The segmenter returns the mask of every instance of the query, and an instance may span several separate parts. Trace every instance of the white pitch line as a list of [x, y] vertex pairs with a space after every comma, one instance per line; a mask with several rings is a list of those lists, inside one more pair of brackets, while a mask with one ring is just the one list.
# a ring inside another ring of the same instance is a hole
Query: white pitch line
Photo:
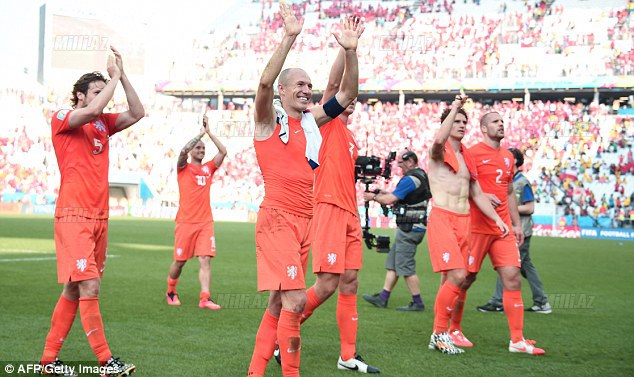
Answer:
[[0, 248], [0, 253], [27, 253], [31, 254], [35, 253], [40, 254], [45, 254], [54, 253], [54, 251], [48, 250], [40, 250], [20, 249], [12, 249]]
[[[3, 258], [0, 258], [0, 263], [7, 262], [21, 262], [42, 261], [47, 261], [56, 260], [56, 257], [40, 257], [36, 258], [11, 258], [7, 259]], [[120, 255], [108, 255], [107, 258], [115, 258], [119, 256]]]

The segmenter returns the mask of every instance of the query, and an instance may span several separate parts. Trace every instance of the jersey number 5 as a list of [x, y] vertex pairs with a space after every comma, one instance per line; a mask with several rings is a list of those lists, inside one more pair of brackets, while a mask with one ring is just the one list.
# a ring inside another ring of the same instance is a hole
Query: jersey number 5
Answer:
[[101, 153], [103, 149], [103, 145], [99, 139], [95, 138], [93, 139], [95, 150], [94, 148], [92, 152], [95, 156], [96, 155]]

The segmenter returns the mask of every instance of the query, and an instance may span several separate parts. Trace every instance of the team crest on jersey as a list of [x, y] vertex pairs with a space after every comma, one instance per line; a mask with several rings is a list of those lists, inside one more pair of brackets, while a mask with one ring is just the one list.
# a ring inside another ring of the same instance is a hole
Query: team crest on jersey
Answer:
[[504, 157], [504, 161], [508, 169], [509, 167], [510, 169], [510, 161], [508, 157]]
[[76, 265], [77, 269], [79, 269], [83, 273], [87, 266], [87, 260], [85, 259], [79, 259], [77, 260], [76, 261]]
[[203, 168], [201, 169], [205, 174], [209, 174], [210, 172], [208, 166], [203, 166]]
[[59, 111], [56, 116], [57, 118], [58, 119], [63, 121], [68, 113], [70, 111], [66, 109]]
[[102, 132], [106, 132], [106, 128], [104, 124], [101, 120], [97, 120], [94, 124], [94, 126], [98, 131]]
[[288, 265], [286, 268], [288, 277], [292, 280], [293, 280], [297, 277], [298, 273], [298, 267], [295, 265]]

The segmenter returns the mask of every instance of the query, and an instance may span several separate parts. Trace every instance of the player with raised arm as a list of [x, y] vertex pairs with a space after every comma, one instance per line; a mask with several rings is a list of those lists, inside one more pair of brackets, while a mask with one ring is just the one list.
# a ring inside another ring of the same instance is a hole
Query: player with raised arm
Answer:
[[[315, 204], [313, 221], [314, 237], [312, 248], [313, 271], [317, 276], [315, 284], [307, 290], [307, 302], [301, 318], [302, 323], [312, 315], [313, 311], [323, 303], [338, 289], [336, 317], [340, 335], [340, 355], [337, 365], [337, 369], [370, 373], [379, 373], [378, 369], [369, 365], [356, 353], [356, 341], [359, 316], [357, 310], [358, 273], [362, 266], [362, 235], [356, 200], [355, 171], [355, 162], [358, 155], [358, 148], [352, 132], [347, 127], [349, 116], [354, 112], [356, 101], [353, 101], [341, 115], [320, 127], [322, 142], [319, 154], [320, 167], [316, 171], [314, 196]], [[328, 82], [323, 98], [328, 100], [340, 89], [344, 90], [342, 80], [344, 74], [346, 50], [341, 48], [331, 69]], [[358, 30], [359, 17], [348, 19]]]
[[458, 95], [449, 108], [444, 111], [441, 117], [441, 125], [432, 144], [428, 166], [430, 183], [433, 199], [433, 203], [428, 220], [428, 241], [430, 257], [434, 272], [442, 272], [443, 275], [434, 306], [434, 326], [429, 345], [429, 349], [435, 349], [447, 354], [459, 354], [465, 352], [460, 348], [456, 347], [448, 332], [449, 320], [467, 273], [467, 263], [469, 256], [470, 198], [495, 225], [504, 237], [508, 232], [508, 228], [498, 215], [482, 192], [480, 187], [474, 161], [461, 142], [466, 132], [467, 114], [462, 108], [468, 97]]
[[[109, 372], [106, 376], [127, 376], [135, 372], [135, 366], [124, 362], [113, 356], [106, 340], [99, 304], [101, 280], [105, 266], [108, 234], [109, 198], [108, 168], [109, 164], [109, 141], [112, 136], [138, 122], [145, 114], [143, 105], [124, 71], [122, 57], [118, 50], [111, 46], [114, 57], [109, 56], [107, 70], [110, 77], [109, 81], [98, 72], [84, 74], [73, 86], [72, 95], [73, 110], [60, 110], [54, 113], [51, 121], [52, 141], [61, 175], [61, 184], [55, 210], [54, 236], [56, 249], [58, 282], [64, 284], [63, 291], [54, 310], [41, 361], [42, 365], [60, 365], [58, 354], [79, 310], [81, 321], [90, 345], [100, 364], [108, 368]], [[118, 82], [122, 84], [130, 110], [121, 113], [103, 113], [104, 109], [112, 98]]]
[[[265, 182], [265, 195], [259, 211], [256, 226], [256, 254], [259, 291], [270, 291], [269, 303], [257, 333], [252, 359], [248, 371], [248, 376], [263, 376], [268, 362], [273, 354], [277, 338], [282, 354], [282, 375], [287, 376], [298, 376], [301, 350], [300, 319], [306, 303], [305, 274], [309, 249], [312, 240], [313, 192], [314, 169], [319, 163], [319, 149], [321, 137], [318, 127], [327, 123], [341, 114], [354, 100], [358, 93], [358, 65], [356, 51], [361, 26], [346, 20], [342, 21], [342, 33], [334, 35], [338, 43], [345, 51], [345, 72], [340, 90], [323, 104], [307, 109], [312, 96], [312, 83], [306, 72], [299, 68], [282, 69], [286, 58], [303, 25], [294, 15], [288, 4], [280, 1], [280, 13], [284, 23], [285, 33], [281, 42], [262, 73], [255, 100], [255, 134], [254, 141], [257, 159]], [[280, 100], [274, 102], [274, 85], [277, 77]]]
[[[200, 295], [199, 308], [217, 310], [222, 307], [212, 301], [210, 292], [211, 272], [210, 264], [211, 260], [216, 254], [216, 246], [212, 211], [210, 205], [210, 188], [212, 181], [212, 176], [221, 165], [227, 153], [226, 148], [218, 138], [210, 132], [207, 116], [203, 115], [203, 126], [197, 136], [192, 139], [182, 148], [177, 161], [177, 177], [180, 197], [179, 202], [179, 208], [176, 218], [174, 254], [174, 260], [170, 267], [167, 279], [168, 284], [166, 298], [168, 305], [181, 305], [180, 301], [176, 292], [176, 286], [183, 267], [187, 261], [197, 255], [200, 264], [199, 279], [201, 288]], [[203, 164], [202, 161], [205, 156], [205, 143], [201, 140], [207, 133], [218, 150], [214, 158]], [[188, 154], [192, 162], [187, 162]]]

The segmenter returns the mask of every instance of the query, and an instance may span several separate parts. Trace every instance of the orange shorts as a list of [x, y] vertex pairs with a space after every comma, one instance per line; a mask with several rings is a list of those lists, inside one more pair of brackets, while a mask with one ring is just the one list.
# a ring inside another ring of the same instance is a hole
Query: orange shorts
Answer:
[[427, 231], [428, 245], [432, 267], [434, 272], [442, 272], [457, 269], [467, 269], [467, 259], [469, 255], [470, 214], [459, 214], [437, 207], [433, 207], [428, 217]]
[[54, 224], [54, 236], [57, 260], [58, 283], [82, 281], [102, 277], [105, 266], [107, 247], [108, 219], [95, 219], [76, 216], [56, 217]]
[[313, 218], [314, 238], [312, 245], [312, 261], [314, 273], [323, 272], [342, 274], [346, 269], [359, 270], [362, 266], [362, 235], [359, 217], [339, 207], [329, 203], [319, 203], [315, 205]]
[[305, 289], [305, 272], [307, 267], [309, 250], [312, 239], [311, 228], [311, 219], [273, 208], [260, 208], [256, 224], [256, 232], [255, 236], [258, 279], [258, 291], [287, 290]]
[[494, 268], [508, 266], [521, 267], [521, 263], [519, 251], [515, 237], [512, 231], [506, 237], [502, 238], [498, 235], [476, 233], [472, 233], [470, 239], [470, 251], [468, 271], [476, 273], [480, 271], [483, 260], [488, 253]]
[[216, 253], [216, 247], [213, 221], [202, 223], [177, 223], [175, 229], [174, 260], [179, 261], [186, 261], [194, 256], [208, 256], [215, 257]]

